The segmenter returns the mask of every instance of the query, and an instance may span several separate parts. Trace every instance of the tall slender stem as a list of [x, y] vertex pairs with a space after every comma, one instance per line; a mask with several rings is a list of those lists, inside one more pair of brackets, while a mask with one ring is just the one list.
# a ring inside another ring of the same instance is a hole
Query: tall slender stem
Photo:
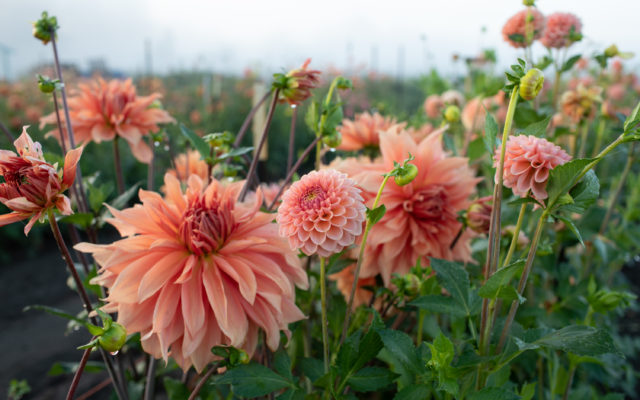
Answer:
[[72, 400], [85, 367], [92, 349], [93, 348], [87, 348], [84, 352], [76, 371], [73, 378], [71, 385], [68, 390], [66, 400]]
[[321, 311], [322, 333], [323, 349], [324, 371], [325, 373], [329, 372], [329, 348], [328, 329], [327, 310], [326, 287], [326, 261], [324, 257], [320, 257], [320, 278], [321, 300]]
[[217, 364], [214, 364], [200, 380], [197, 384], [193, 391], [191, 393], [188, 399], [189, 400], [195, 400], [198, 394], [208, 379], [216, 372], [217, 368]]
[[584, 158], [586, 151], [586, 142], [587, 144], [589, 126], [588, 122], [584, 121], [582, 122], [581, 131], [581, 138], [580, 147], [578, 153], [578, 158]]
[[[340, 345], [342, 344], [346, 338], [350, 321], [350, 317], [352, 312], [353, 304], [361, 267], [363, 262], [366, 243], [369, 232], [372, 227], [371, 220], [367, 218], [361, 243], [359, 254], [354, 273], [354, 279], [350, 293], [344, 321]], [[380, 198], [386, 184], [390, 177], [390, 175], [385, 175], [375, 198], [371, 209], [375, 210], [378, 206]]]
[[279, 89], [275, 89], [274, 91], [267, 118], [263, 131], [262, 136], [257, 149], [255, 149], [254, 156], [248, 172], [245, 183], [243, 187], [239, 196], [239, 200], [243, 201], [247, 193], [251, 183], [254, 174], [256, 170], [261, 151], [266, 141], [268, 132], [273, 116], [277, 102], [279, 93]]
[[119, 148], [119, 137], [120, 136], [116, 135], [113, 141], [113, 153], [115, 174], [116, 174], [117, 187], [119, 195], [123, 194], [125, 190], [125, 187], [121, 164]]
[[603, 115], [602, 117], [601, 115], [597, 130], [596, 136], [596, 140], [594, 146], [593, 152], [592, 153], [592, 157], [596, 156], [600, 150], [604, 136], [604, 134], [606, 126], [606, 119]]
[[244, 136], [247, 131], [249, 125], [253, 118], [255, 114], [262, 104], [266, 101], [270, 94], [269, 90], [250, 111], [248, 115], [246, 116], [234, 142], [233, 147], [238, 147], [241, 143]]
[[508, 266], [514, 253], [517, 246], [518, 239], [524, 218], [525, 213], [526, 209], [527, 203], [522, 203], [521, 207], [511, 242], [506, 256], [502, 264], [504, 267]]
[[294, 166], [292, 167], [284, 181], [281, 185], [277, 194], [274, 198], [271, 204], [268, 208], [268, 211], [272, 211], [275, 205], [280, 198], [283, 192], [285, 187], [289, 184], [295, 173], [299, 168], [311, 151], [321, 139], [321, 137], [316, 137], [312, 143], [307, 147], [303, 153], [299, 158]]
[[0, 128], [10, 142], [11, 143], [13, 143], [15, 139], [13, 135], [7, 127], [0, 121]]
[[626, 179], [630, 171], [633, 164], [634, 158], [634, 147], [635, 143], [633, 141], [630, 145], [626, 164], [623, 171], [617, 186], [611, 197], [606, 213], [601, 225], [599, 232], [601, 235], [604, 234], [618, 199], [624, 187]]
[[151, 355], [149, 355], [149, 358], [147, 371], [145, 388], [144, 395], [144, 400], [154, 400], [155, 380], [156, 364], [156, 359]]
[[293, 105], [292, 108], [291, 126], [290, 128], [289, 143], [287, 163], [287, 174], [290, 171], [292, 166], [295, 147], [295, 132], [296, 128], [297, 110], [297, 106]]
[[154, 141], [151, 137], [150, 140], [150, 145], [152, 156], [150, 161], [148, 165], [147, 184], [147, 190], [152, 191], [154, 190], [154, 180], [155, 158], [155, 145]]

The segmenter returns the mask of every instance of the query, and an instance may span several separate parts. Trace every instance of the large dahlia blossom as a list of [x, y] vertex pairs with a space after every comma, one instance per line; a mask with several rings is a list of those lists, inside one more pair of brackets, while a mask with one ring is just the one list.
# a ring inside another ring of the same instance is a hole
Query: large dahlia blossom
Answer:
[[345, 172], [362, 187], [367, 206], [371, 207], [383, 179], [383, 175], [394, 168], [394, 162], [402, 163], [410, 153], [416, 158], [410, 162], [418, 166], [418, 174], [412, 182], [405, 186], [398, 186], [393, 180], [389, 180], [381, 195], [380, 204], [385, 204], [386, 212], [382, 219], [371, 229], [366, 245], [360, 278], [371, 278], [380, 273], [386, 285], [390, 285], [392, 273], [405, 274], [420, 260], [424, 266], [429, 263], [428, 256], [452, 260], [470, 261], [469, 232], [465, 232], [452, 250], [450, 246], [462, 226], [457, 217], [459, 212], [466, 209], [471, 203], [470, 198], [479, 179], [475, 178], [466, 158], [448, 156], [442, 147], [442, 129], [433, 133], [417, 144], [407, 131], [396, 132], [392, 131], [381, 133], [380, 138], [381, 158], [364, 165], [362, 160], [350, 159], [335, 161], [332, 167]]
[[267, 345], [273, 350], [277, 350], [281, 330], [288, 334], [288, 324], [304, 317], [295, 304], [294, 284], [307, 289], [307, 277], [296, 255], [279, 235], [272, 215], [258, 211], [263, 201], [259, 192], [253, 204], [236, 202], [243, 182], [224, 185], [215, 180], [205, 187], [199, 176], [191, 176], [184, 194], [177, 178], [167, 173], [165, 179], [166, 196], [142, 190], [138, 193], [142, 203], [121, 211], [110, 209], [114, 217], [108, 221], [116, 227], [124, 238], [108, 245], [78, 244], [75, 249], [91, 253], [101, 267], [99, 275], [92, 282], [110, 289], [103, 310], [118, 313], [118, 321], [131, 333], [140, 332], [143, 350], [158, 358], [172, 356], [185, 371], [192, 365], [200, 372], [214, 357], [210, 350], [214, 345], [229, 345], [241, 348], [252, 354], [257, 344], [259, 327], [265, 331]]
[[547, 16], [546, 21], [546, 27], [540, 41], [546, 48], [563, 48], [573, 44], [572, 33], [575, 37], [581, 34], [582, 26], [580, 19], [572, 13], [563, 13], [559, 12]]
[[342, 136], [342, 142], [336, 149], [347, 151], [356, 151], [372, 147], [377, 148], [379, 144], [379, 133], [388, 129], [396, 124], [396, 120], [390, 117], [384, 117], [378, 113], [371, 114], [366, 112], [356, 115], [355, 120], [344, 119], [341, 126], [338, 129]]
[[[173, 118], [164, 110], [152, 106], [154, 102], [160, 98], [160, 94], [156, 93], [148, 96], [138, 96], [130, 78], [126, 81], [116, 80], [106, 81], [100, 79], [88, 85], [79, 85], [79, 90], [75, 95], [69, 98], [69, 112], [75, 140], [79, 143], [85, 143], [91, 141], [99, 142], [113, 140], [118, 136], [126, 140], [130, 146], [133, 154], [140, 162], [149, 163], [153, 156], [152, 150], [142, 137], [159, 130], [159, 124], [175, 122]], [[56, 124], [56, 115], [53, 113], [41, 118], [41, 129], [47, 124]], [[60, 132], [56, 129], [47, 134], [55, 136], [60, 141]], [[69, 141], [65, 131], [65, 140]]]
[[282, 203], [278, 209], [277, 219], [280, 235], [287, 238], [292, 249], [300, 249], [307, 255], [317, 254], [322, 257], [328, 257], [341, 251], [355, 242], [356, 237], [362, 233], [363, 223], [365, 219], [365, 208], [360, 190], [346, 174], [333, 170], [322, 170], [309, 173], [293, 184], [283, 196]]
[[[513, 47], [518, 48], [528, 47], [531, 43], [527, 38], [527, 26], [529, 26], [531, 37], [529, 40], [533, 41], [539, 39], [543, 33], [545, 25], [545, 18], [541, 12], [532, 7], [528, 7], [512, 16], [504, 25], [502, 31], [503, 39]], [[530, 21], [527, 23], [527, 18]]]
[[13, 142], [19, 154], [6, 150], [0, 150], [0, 176], [5, 180], [0, 185], [0, 202], [13, 211], [11, 213], [0, 215], [0, 226], [6, 225], [26, 219], [30, 219], [23, 230], [26, 236], [36, 221], [44, 216], [49, 209], [57, 208], [61, 214], [66, 215], [72, 214], [71, 204], [68, 198], [62, 193], [72, 185], [75, 179], [76, 167], [82, 153], [82, 148], [74, 149], [68, 152], [65, 157], [63, 170], [61, 175], [56, 166], [44, 161], [41, 144], [33, 141], [27, 132], [27, 127], [23, 127], [23, 131], [20, 137]]
[[[546, 186], [550, 170], [569, 161], [571, 157], [560, 147], [544, 139], [533, 136], [520, 135], [508, 137], [505, 154], [503, 177], [504, 186], [511, 188], [514, 194], [525, 198], [530, 190], [534, 198], [541, 201], [547, 198]], [[500, 158], [500, 146], [494, 156], [494, 167], [498, 166]], [[496, 182], [498, 179], [498, 171], [496, 171]]]

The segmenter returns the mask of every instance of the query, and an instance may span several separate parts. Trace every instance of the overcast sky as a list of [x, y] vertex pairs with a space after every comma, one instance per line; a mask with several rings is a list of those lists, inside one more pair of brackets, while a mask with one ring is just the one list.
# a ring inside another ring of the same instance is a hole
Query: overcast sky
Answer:
[[[44, 46], [31, 36], [31, 25], [44, 9], [59, 18], [59, 50], [63, 62], [75, 62], [85, 69], [91, 59], [104, 59], [109, 66], [129, 74], [143, 71], [145, 67], [145, 40], [151, 44], [153, 71], [158, 72], [197, 68], [238, 73], [251, 66], [264, 75], [299, 65], [308, 57], [313, 57], [312, 67], [323, 68], [331, 65], [344, 69], [362, 66], [391, 74], [417, 75], [433, 64], [450, 73], [455, 71], [450, 60], [454, 51], [466, 56], [475, 55], [483, 48], [491, 47], [497, 49], [500, 64], [509, 64], [520, 54], [502, 42], [500, 32], [505, 20], [524, 7], [520, 0], [427, 0], [359, 1], [339, 0], [308, 1], [296, 0], [232, 1], [201, 0], [0, 0], [0, 44], [11, 47], [10, 67], [13, 78], [38, 62], [49, 62], [52, 56], [50, 46]], [[639, 0], [538, 0], [539, 9], [545, 14], [560, 11], [571, 11], [583, 20], [585, 39], [576, 49], [591, 52], [615, 42], [621, 50], [640, 53], [640, 36], [637, 32], [640, 4]], [[630, 62], [640, 66], [640, 54]], [[3, 66], [0, 62], [0, 77], [4, 76]], [[537, 54], [544, 52], [541, 47], [536, 49]]]

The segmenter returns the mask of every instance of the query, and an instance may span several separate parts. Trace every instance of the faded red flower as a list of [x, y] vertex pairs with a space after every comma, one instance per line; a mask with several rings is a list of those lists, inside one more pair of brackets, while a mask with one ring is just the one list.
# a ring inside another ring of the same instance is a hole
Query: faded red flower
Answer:
[[311, 89], [316, 88], [319, 84], [319, 80], [318, 76], [321, 72], [317, 70], [311, 70], [307, 69], [312, 59], [308, 58], [301, 67], [290, 71], [286, 74], [287, 80], [287, 87], [281, 90], [280, 95], [280, 101], [283, 102], [285, 101], [292, 105], [297, 105], [301, 103], [311, 96]]
[[121, 211], [109, 208], [114, 217], [107, 221], [117, 228], [124, 238], [108, 245], [78, 244], [75, 249], [92, 254], [101, 268], [98, 276], [92, 282], [109, 288], [104, 311], [118, 313], [118, 321], [130, 334], [140, 332], [143, 349], [154, 357], [173, 358], [186, 371], [192, 364], [198, 372], [216, 357], [210, 351], [213, 346], [232, 345], [253, 354], [258, 341], [258, 329], [266, 332], [266, 343], [273, 351], [279, 346], [281, 330], [289, 335], [288, 324], [304, 317], [296, 305], [294, 285], [307, 289], [307, 277], [296, 254], [289, 249], [286, 241], [279, 236], [272, 215], [258, 211], [263, 199], [259, 192], [253, 204], [236, 202], [244, 181], [223, 185], [214, 179], [207, 187], [195, 174], [190, 177], [186, 191], [182, 192], [180, 183], [173, 175], [165, 174], [166, 195], [164, 199], [157, 193], [140, 190], [139, 195], [142, 203]]
[[23, 127], [22, 135], [13, 143], [18, 151], [17, 155], [11, 151], [0, 150], [0, 176], [4, 178], [4, 183], [0, 183], [0, 202], [10, 209], [11, 213], [0, 215], [0, 226], [26, 219], [30, 219], [24, 229], [26, 236], [36, 221], [44, 217], [49, 209], [56, 208], [64, 215], [72, 214], [71, 204], [68, 198], [62, 193], [72, 185], [76, 174], [76, 167], [82, 153], [83, 148], [70, 150], [65, 157], [64, 167], [61, 175], [56, 166], [48, 163], [44, 160], [40, 143], [33, 141], [27, 132], [27, 127]]
[[540, 39], [540, 41], [546, 48], [563, 48], [572, 44], [575, 40], [571, 35], [580, 35], [581, 33], [582, 25], [580, 19], [572, 13], [563, 13], [559, 12], [547, 16], [546, 21], [546, 27], [543, 35]]
[[[543, 33], [545, 25], [545, 18], [541, 12], [532, 7], [529, 7], [517, 13], [508, 20], [503, 27], [502, 31], [503, 39], [513, 47], [518, 48], [528, 47], [532, 41], [539, 39]], [[527, 39], [527, 19], [530, 18], [529, 23], [531, 37], [529, 42]]]

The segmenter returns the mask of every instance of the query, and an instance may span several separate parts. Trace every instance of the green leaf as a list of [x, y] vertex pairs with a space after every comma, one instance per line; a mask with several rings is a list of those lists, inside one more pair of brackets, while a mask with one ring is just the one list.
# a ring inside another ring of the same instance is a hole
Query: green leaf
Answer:
[[421, 368], [416, 354], [416, 350], [413, 344], [413, 340], [405, 333], [400, 331], [388, 329], [383, 329], [378, 331], [378, 333], [383, 342], [385, 347], [394, 359], [399, 362], [400, 365], [409, 371], [415, 371]]
[[283, 350], [279, 350], [274, 357], [273, 366], [276, 372], [286, 378], [290, 381], [293, 381], [293, 378], [291, 370], [291, 361], [287, 352]]
[[386, 212], [386, 208], [384, 204], [383, 204], [372, 210], [368, 208], [366, 212], [367, 218], [370, 222], [371, 226], [375, 225], [381, 219], [382, 219]]
[[323, 361], [317, 359], [311, 358], [302, 358], [300, 362], [301, 369], [305, 376], [309, 378], [312, 383], [316, 381], [324, 375], [324, 365]]
[[524, 384], [520, 392], [521, 400], [530, 400], [534, 397], [536, 389], [537, 383], [535, 382]]
[[324, 124], [322, 134], [327, 135], [331, 134], [335, 131], [337, 126], [342, 122], [343, 118], [343, 113], [341, 103], [338, 103], [331, 106], [328, 111], [327, 117]]
[[398, 375], [385, 368], [379, 367], [365, 367], [352, 376], [347, 380], [348, 384], [353, 390], [361, 392], [375, 391], [389, 386]]
[[486, 387], [472, 394], [467, 398], [470, 400], [517, 400], [521, 398], [514, 393], [503, 388], [497, 387]]
[[561, 69], [561, 72], [565, 72], [570, 70], [574, 65], [581, 57], [580, 53], [571, 57], [567, 60], [566, 60]]
[[628, 132], [632, 129], [639, 123], [640, 123], [640, 101], [626, 119], [624, 123], [624, 133]]
[[217, 380], [218, 383], [225, 384], [231, 384], [233, 387], [233, 391], [236, 395], [251, 398], [268, 395], [268, 394], [285, 387], [295, 387], [290, 381], [261, 364], [251, 363], [252, 364], [241, 365], [233, 369], [229, 370]]
[[441, 331], [438, 336], [434, 340], [433, 344], [427, 343], [431, 351], [431, 359], [427, 364], [438, 371], [446, 369], [449, 367], [455, 355], [455, 350], [452, 342]]
[[582, 237], [578, 229], [573, 222], [573, 221], [566, 217], [556, 215], [555, 217], [561, 220], [574, 234], [582, 245], [584, 248], [585, 246]]
[[558, 166], [551, 170], [549, 180], [547, 186], [548, 199], [547, 204], [554, 206], [559, 197], [568, 192], [575, 185], [578, 178], [583, 169], [593, 161], [593, 159], [576, 159]]
[[240, 156], [248, 153], [252, 151], [254, 147], [240, 147], [238, 148], [232, 149], [232, 150], [217, 157], [217, 160], [226, 160], [224, 159]]
[[428, 398], [430, 393], [430, 389], [425, 385], [421, 385], [416, 384], [410, 385], [405, 387], [400, 391], [396, 394], [393, 400], [407, 400], [424, 399]]
[[[491, 299], [502, 298], [508, 301], [509, 299], [513, 300], [513, 295], [512, 291], [515, 292], [510, 283], [514, 275], [522, 270], [525, 264], [524, 260], [519, 260], [509, 265], [496, 271], [478, 291], [478, 295], [481, 297]], [[513, 289], [510, 292], [508, 288]]]
[[490, 155], [493, 155], [496, 147], [496, 139], [498, 132], [498, 125], [495, 119], [491, 113], [486, 112], [485, 123], [485, 133], [484, 138], [485, 145]]
[[440, 295], [425, 295], [427, 296], [422, 296], [409, 303], [409, 305], [415, 306], [423, 310], [435, 313], [446, 314], [455, 317], [462, 317], [466, 316], [466, 310], [456, 301], [453, 298]]
[[313, 100], [309, 105], [307, 112], [305, 116], [305, 122], [311, 131], [315, 133], [318, 129], [318, 109], [319, 105], [317, 100]]
[[203, 160], [209, 158], [210, 148], [206, 141], [195, 133], [195, 132], [188, 128], [181, 122], [179, 126], [181, 132], [190, 142], [194, 147], [200, 154]]
[[548, 116], [542, 120], [531, 124], [521, 131], [519, 133], [523, 135], [532, 135], [538, 137], [543, 137], [546, 135], [546, 131], [552, 117]]
[[572, 325], [553, 332], [531, 343], [527, 343], [517, 338], [516, 343], [521, 350], [535, 349], [541, 347], [547, 347], [553, 349], [572, 353], [583, 356], [593, 356], [610, 353], [622, 355], [615, 346], [611, 337], [606, 331], [589, 326], [577, 325]]
[[337, 273], [341, 271], [345, 268], [355, 263], [356, 260], [346, 257], [344, 253], [347, 253], [347, 248], [339, 253], [330, 256], [327, 262], [327, 275], [331, 275]]
[[88, 325], [88, 321], [82, 320], [60, 309], [48, 306], [42, 305], [32, 305], [24, 307], [23, 311], [24, 312], [33, 310], [44, 311], [50, 314], [70, 320], [74, 321], [84, 326]]
[[589, 207], [595, 203], [599, 196], [600, 185], [597, 177], [594, 171], [590, 170], [570, 191], [569, 193], [573, 201], [569, 204], [563, 205], [561, 209], [571, 212], [583, 214]]
[[59, 219], [59, 222], [68, 223], [73, 224], [80, 227], [84, 229], [88, 228], [92, 224], [94, 216], [90, 213], [76, 213], [69, 215], [65, 216]]
[[473, 315], [473, 309], [471, 306], [469, 291], [470, 285], [469, 277], [467, 272], [460, 264], [442, 259], [431, 258], [431, 267], [436, 272], [436, 276], [438, 281], [464, 309], [467, 316]]
[[119, 210], [125, 207], [131, 198], [136, 194], [137, 190], [140, 185], [140, 181], [128, 189], [122, 194], [115, 198], [109, 205], [118, 210]]
[[190, 396], [190, 392], [186, 385], [179, 380], [168, 377], [164, 377], [163, 381], [164, 387], [167, 393], [169, 400], [185, 400]]
[[[79, 362], [55, 362], [51, 367], [47, 373], [48, 376], [56, 376], [75, 373], [79, 365]], [[105, 369], [104, 363], [101, 361], [87, 361], [87, 362], [83, 371], [89, 373], [96, 373], [104, 371]]]
[[340, 370], [342, 376], [346, 378], [364, 366], [368, 362], [375, 357], [384, 346], [379, 334], [375, 331], [371, 329], [363, 336], [359, 331], [350, 336], [341, 347], [337, 357], [336, 362]]

